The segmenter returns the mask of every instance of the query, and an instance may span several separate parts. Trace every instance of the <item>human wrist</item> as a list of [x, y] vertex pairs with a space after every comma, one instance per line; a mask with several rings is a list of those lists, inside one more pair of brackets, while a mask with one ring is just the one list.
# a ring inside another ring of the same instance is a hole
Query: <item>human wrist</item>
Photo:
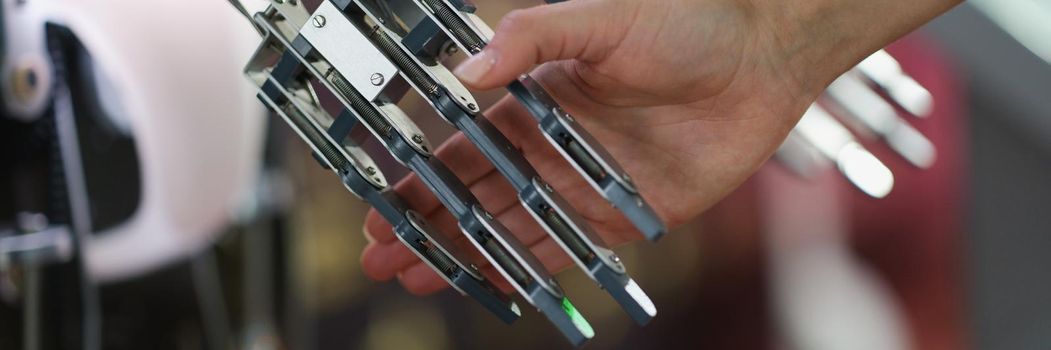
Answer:
[[790, 0], [757, 5], [757, 18], [768, 37], [772, 54], [781, 57], [782, 66], [797, 84], [801, 94], [816, 98], [833, 80], [869, 55], [958, 4], [962, 0], [899, 0], [879, 1], [857, 0]]

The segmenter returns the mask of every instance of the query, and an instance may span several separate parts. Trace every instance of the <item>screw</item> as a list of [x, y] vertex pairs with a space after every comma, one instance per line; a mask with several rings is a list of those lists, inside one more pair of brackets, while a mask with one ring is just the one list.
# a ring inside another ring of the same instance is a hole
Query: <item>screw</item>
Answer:
[[475, 104], [471, 103], [470, 103], [466, 106], [472, 111], [477, 109], [477, 106]]
[[551, 186], [547, 183], [545, 183], [547, 182], [543, 183], [543, 187], [546, 191], [550, 193], [554, 191], [553, 190]]
[[493, 220], [494, 219], [491, 213], [487, 212], [483, 212], [486, 219], [491, 220]]
[[562, 109], [559, 107], [554, 107], [552, 110], [555, 115], [563, 117], [563, 118], [569, 122], [573, 122], [574, 120], [571, 116]]
[[422, 136], [417, 134], [412, 136], [412, 141], [418, 144], [422, 144], [424, 140]]
[[478, 271], [478, 267], [474, 264], [469, 264], [469, 267], [471, 270]]
[[451, 55], [457, 53], [459, 49], [458, 48], [458, 47], [454, 45], [450, 45], [445, 49], [446, 54]]
[[613, 262], [618, 264], [621, 263], [621, 259], [619, 256], [615, 255], [611, 255], [610, 258]]
[[366, 168], [366, 173], [370, 175], [374, 175], [376, 173], [376, 169], [375, 168], [370, 166]]
[[378, 73], [375, 73], [371, 75], [370, 80], [373, 86], [379, 86], [383, 84], [385, 80], [385, 78], [382, 74]]
[[643, 207], [644, 204], [642, 199], [640, 198], [636, 198], [636, 205], [639, 207]]
[[324, 16], [320, 15], [315, 15], [312, 22], [316, 28], [320, 28], [324, 27], [326, 23], [326, 19]]
[[524, 74], [522, 74], [517, 77], [521, 80], [523, 80], [528, 79], [528, 75]]

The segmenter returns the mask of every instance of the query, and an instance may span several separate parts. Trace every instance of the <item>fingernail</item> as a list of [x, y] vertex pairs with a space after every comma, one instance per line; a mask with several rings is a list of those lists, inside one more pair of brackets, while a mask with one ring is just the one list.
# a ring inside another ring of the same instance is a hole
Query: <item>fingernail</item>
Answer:
[[466, 83], [473, 84], [479, 83], [483, 77], [490, 71], [495, 64], [497, 59], [497, 55], [492, 49], [487, 49], [471, 57], [462, 63], [454, 70], [454, 74]]

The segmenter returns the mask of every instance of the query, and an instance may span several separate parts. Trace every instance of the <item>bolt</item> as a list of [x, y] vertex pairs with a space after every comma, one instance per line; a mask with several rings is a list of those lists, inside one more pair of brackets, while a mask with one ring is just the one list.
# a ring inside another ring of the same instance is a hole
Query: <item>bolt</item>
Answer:
[[14, 71], [12, 77], [13, 89], [14, 95], [22, 101], [25, 102], [32, 100], [40, 91], [38, 86], [40, 79], [36, 71], [31, 67], [23, 67]]
[[613, 262], [618, 264], [621, 263], [621, 259], [619, 256], [615, 255], [611, 255], [610, 258]]
[[422, 144], [424, 140], [422, 136], [417, 134], [418, 135], [413, 135], [411, 139], [412, 139], [412, 141], [418, 144]]
[[519, 80], [523, 80], [528, 79], [528, 75], [524, 74], [520, 74], [518, 78]]
[[450, 55], [454, 54], [458, 52], [458, 47], [454, 45], [448, 45], [445, 51], [446, 53], [446, 54]]
[[562, 109], [559, 107], [555, 107], [551, 110], [555, 115], [563, 117], [563, 118], [569, 122], [573, 122], [574, 120], [571, 116]]
[[369, 175], [373, 175], [376, 173], [376, 169], [375, 168], [370, 166], [366, 168], [366, 173]]
[[312, 22], [316, 28], [320, 28], [324, 27], [326, 23], [326, 19], [324, 16], [320, 15], [315, 15]]
[[636, 198], [636, 205], [639, 207], [643, 207], [644, 203], [642, 199], [640, 198]]
[[487, 212], [483, 212], [486, 219], [491, 220], [495, 219], [494, 218], [491, 213]]
[[471, 270], [478, 271], [478, 267], [474, 264], [469, 264], [469, 267]]
[[471, 111], [477, 110], [477, 106], [475, 104], [471, 103], [470, 102], [467, 106]]
[[39, 213], [21, 212], [17, 214], [17, 220], [20, 231], [27, 233], [39, 232], [47, 228], [48, 224], [48, 220], [46, 216]]
[[385, 77], [380, 73], [375, 73], [371, 75], [370, 80], [373, 86], [379, 86], [383, 84], [385, 80]]
[[547, 183], [545, 183], [547, 182], [543, 183], [543, 187], [546, 191], [550, 193], [554, 191], [553, 190], [551, 186]]

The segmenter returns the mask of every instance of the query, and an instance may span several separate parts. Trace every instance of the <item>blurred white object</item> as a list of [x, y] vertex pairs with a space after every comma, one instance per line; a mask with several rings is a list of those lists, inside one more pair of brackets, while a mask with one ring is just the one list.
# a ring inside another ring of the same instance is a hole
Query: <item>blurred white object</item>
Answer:
[[811, 146], [821, 155], [836, 164], [843, 175], [860, 190], [872, 197], [881, 198], [887, 195], [893, 187], [894, 179], [893, 174], [882, 162], [861, 146], [847, 128], [835, 120], [829, 113], [815, 103], [807, 111], [793, 130], [791, 134], [807, 143], [785, 149]]
[[[764, 192], [765, 230], [775, 318], [787, 349], [814, 350], [909, 350], [907, 323], [899, 302], [886, 283], [852, 253], [846, 239], [850, 225], [843, 194], [832, 177], [836, 176], [830, 169], [816, 175], [812, 181], [801, 181], [776, 168], [766, 168], [757, 175]], [[800, 198], [806, 198], [806, 205], [800, 205]]]
[[868, 78], [885, 91], [892, 100], [912, 115], [918, 117], [926, 117], [933, 111], [933, 98], [929, 91], [904, 72], [897, 60], [884, 50], [879, 50], [864, 60], [856, 67], [857, 71]]
[[[67, 27], [76, 35], [93, 58], [95, 70], [107, 76], [109, 91], [100, 92], [110, 100], [107, 109], [124, 109], [116, 112], [134, 136], [141, 166], [142, 185], [140, 206], [129, 220], [89, 240], [84, 246], [87, 269], [94, 280], [101, 282], [124, 278], [148, 272], [205, 248], [233, 217], [238, 199], [256, 178], [260, 164], [263, 124], [262, 111], [240, 74], [242, 62], [250, 55], [258, 35], [224, 1], [206, 0], [177, 1], [67, 0], [3, 0], [7, 40], [16, 37], [18, 44], [5, 52], [3, 73], [6, 78], [19, 68], [20, 57], [31, 57], [44, 46], [42, 31], [46, 22]], [[23, 103], [13, 113], [26, 116], [39, 109], [35, 104]]]
[[897, 114], [893, 106], [872, 89], [853, 72], [848, 72], [833, 82], [826, 91], [825, 96], [839, 107], [844, 113], [844, 117], [858, 121], [860, 125], [884, 139], [893, 150], [902, 156], [915, 166], [921, 168], [927, 168], [933, 164], [936, 152], [932, 143]]

